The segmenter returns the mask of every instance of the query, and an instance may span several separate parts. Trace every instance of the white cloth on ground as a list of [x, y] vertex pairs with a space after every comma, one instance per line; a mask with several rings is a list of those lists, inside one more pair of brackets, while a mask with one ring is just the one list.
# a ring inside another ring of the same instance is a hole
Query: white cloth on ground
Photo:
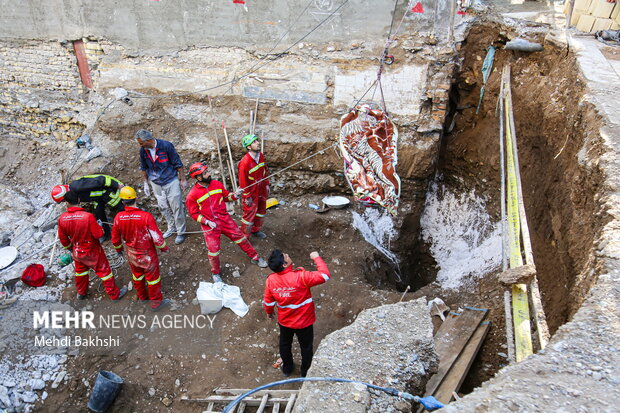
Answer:
[[[249, 309], [248, 305], [244, 301], [241, 295], [239, 287], [231, 285], [228, 285], [222, 282], [213, 283], [205, 282], [200, 282], [196, 294], [199, 302], [203, 301], [203, 304], [209, 304], [205, 302], [220, 300], [223, 307], [230, 308], [237, 316], [242, 317], [248, 313]], [[213, 312], [218, 312], [218, 310]]]

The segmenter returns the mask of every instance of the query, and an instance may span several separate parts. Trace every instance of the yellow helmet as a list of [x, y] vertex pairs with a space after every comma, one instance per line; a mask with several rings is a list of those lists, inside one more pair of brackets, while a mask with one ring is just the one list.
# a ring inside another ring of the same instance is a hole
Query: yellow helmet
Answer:
[[275, 198], [269, 198], [266, 202], [266, 208], [270, 208], [279, 204], [279, 201]]
[[132, 187], [129, 186], [125, 186], [121, 188], [120, 193], [119, 195], [121, 199], [127, 200], [131, 200], [136, 198], [137, 197], [136, 192]]

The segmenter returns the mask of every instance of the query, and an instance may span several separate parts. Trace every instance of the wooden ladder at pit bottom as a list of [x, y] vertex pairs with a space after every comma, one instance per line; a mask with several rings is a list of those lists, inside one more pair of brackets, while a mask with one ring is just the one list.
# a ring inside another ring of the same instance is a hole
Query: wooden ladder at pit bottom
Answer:
[[[255, 393], [243, 399], [232, 412], [241, 413], [245, 412], [246, 406], [257, 407], [256, 413], [263, 413], [268, 411], [267, 408], [271, 408], [271, 413], [290, 413], [296, 400], [299, 390], [263, 390]], [[216, 405], [226, 405], [237, 398], [240, 395], [251, 390], [249, 389], [224, 389], [216, 388], [214, 391], [215, 395], [204, 398], [200, 398], [192, 399], [183, 397], [180, 401], [200, 403], [207, 403], [207, 409], [202, 413], [221, 413], [222, 410], [213, 410]]]

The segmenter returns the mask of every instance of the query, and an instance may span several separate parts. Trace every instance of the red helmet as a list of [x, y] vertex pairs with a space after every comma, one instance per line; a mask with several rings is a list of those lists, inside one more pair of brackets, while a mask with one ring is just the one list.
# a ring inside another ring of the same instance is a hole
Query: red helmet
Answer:
[[193, 164], [192, 164], [189, 169], [189, 175], [193, 178], [195, 178], [200, 175], [209, 168], [202, 162], [197, 162]]
[[69, 186], [67, 185], [55, 185], [51, 192], [52, 199], [57, 203], [63, 202], [65, 194], [69, 191]]

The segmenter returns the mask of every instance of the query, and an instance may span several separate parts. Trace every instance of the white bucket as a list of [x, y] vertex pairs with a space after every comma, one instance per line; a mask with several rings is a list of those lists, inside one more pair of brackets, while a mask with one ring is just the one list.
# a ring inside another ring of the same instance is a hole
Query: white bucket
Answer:
[[18, 250], [15, 247], [11, 246], [7, 246], [9, 247], [0, 248], [0, 269], [2, 269], [8, 267], [16, 258], [18, 254]]

